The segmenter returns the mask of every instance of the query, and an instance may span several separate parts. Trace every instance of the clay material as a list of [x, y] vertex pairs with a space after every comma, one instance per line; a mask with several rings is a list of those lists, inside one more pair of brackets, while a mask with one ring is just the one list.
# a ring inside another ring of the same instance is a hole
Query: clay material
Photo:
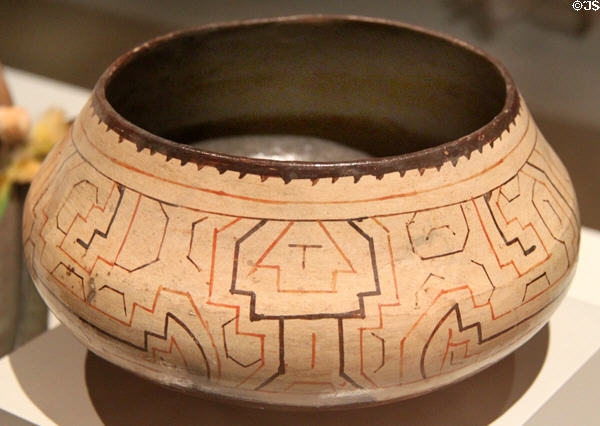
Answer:
[[[505, 68], [476, 49], [449, 38], [396, 23], [363, 18], [299, 17], [217, 25], [170, 35], [148, 43], [117, 60], [105, 73], [67, 136], [49, 155], [28, 194], [24, 223], [25, 252], [34, 281], [48, 305], [85, 345], [101, 356], [140, 375], [177, 388], [244, 403], [302, 408], [373, 404], [417, 395], [471, 375], [513, 351], [544, 325], [565, 294], [576, 263], [580, 228], [576, 198], [567, 172], [536, 126]], [[204, 151], [185, 144], [203, 139], [262, 134], [317, 137], [334, 141], [376, 157], [333, 162], [274, 161]]]

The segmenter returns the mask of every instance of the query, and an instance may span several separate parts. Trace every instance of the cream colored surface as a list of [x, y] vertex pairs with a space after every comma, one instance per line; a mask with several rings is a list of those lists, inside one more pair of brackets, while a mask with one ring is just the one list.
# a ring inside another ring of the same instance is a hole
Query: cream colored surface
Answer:
[[518, 347], [545, 323], [565, 293], [578, 251], [579, 222], [574, 194], [566, 171], [536, 127], [525, 107], [500, 139], [454, 164], [448, 162], [440, 169], [388, 174], [379, 180], [371, 176], [318, 181], [269, 179], [199, 167], [136, 148], [130, 141], [122, 141], [95, 116], [88, 103], [73, 126], [72, 134], [50, 154], [29, 193], [24, 230], [25, 249], [38, 289], [59, 318], [94, 351], [120, 365], [164, 383], [260, 403], [317, 406], [376, 402], [419, 394], [478, 371]]
[[[47, 333], [43, 338], [38, 338], [13, 355], [0, 359], [0, 408], [40, 425], [67, 424], [102, 424], [87, 394], [84, 364], [86, 349], [62, 327], [59, 335]], [[599, 319], [600, 293], [597, 288], [596, 265], [597, 253], [600, 248], [600, 232], [585, 227], [582, 232], [580, 256], [576, 274], [565, 301], [557, 310], [550, 321], [547, 353], [543, 364], [535, 380], [524, 395], [497, 418], [495, 424], [504, 425], [522, 424], [582, 365], [600, 348], [600, 337], [590, 334], [595, 329], [578, 324], [596, 324]], [[81, 96], [77, 90], [14, 70], [8, 70], [8, 79], [14, 94], [30, 107], [42, 111], [46, 104], [59, 104], [74, 113], [83, 105], [85, 92], [81, 90]], [[17, 359], [27, 358], [28, 371], [37, 372], [36, 396], [20, 382], [18, 373], [13, 370], [11, 363], [13, 357]], [[392, 423], [406, 415], [419, 423], [418, 413], [427, 410], [427, 397], [414, 400], [415, 416], [407, 414], [406, 405], [400, 404], [396, 410], [387, 411], [385, 421]], [[217, 417], [234, 421], [241, 418], [236, 416], [246, 413], [229, 406], [216, 406], [212, 411]], [[352, 410], [347, 412], [333, 412], [333, 417], [346, 420], [349, 425], [354, 418], [360, 424], [361, 412]], [[534, 367], [525, 358], [517, 369], [506, 373], [515, 375], [515, 383], [520, 375]], [[454, 413], [458, 407], [437, 406], [435, 417], [441, 422], [446, 413]], [[266, 424], [264, 411], [251, 411], [246, 418], [254, 417]], [[464, 409], [473, 413], [485, 412], [486, 406], [470, 405]], [[137, 401], [133, 395], [128, 401], [130, 407], [141, 407], [149, 401]], [[48, 410], [38, 399], [40, 395], [50, 399], [53, 410]], [[381, 406], [377, 411], [368, 410], [368, 415], [376, 419]], [[328, 413], [319, 413], [318, 417], [326, 424]], [[151, 406], [163, 407], [161, 401], [152, 401]], [[578, 407], [565, 407], [569, 411], [575, 411]], [[79, 417], [79, 413], [87, 413], [90, 417]], [[55, 361], [62, 359], [66, 362], [57, 365]], [[44, 372], [57, 372], [57, 374], [41, 374]], [[291, 425], [293, 418], [286, 417]], [[61, 417], [56, 418], [56, 413], [62, 413]], [[203, 401], [198, 400], [198, 404], [204, 406]]]
[[213, 167], [205, 167], [200, 170], [191, 162], [182, 166], [179, 159], [168, 159], [161, 153], [152, 153], [147, 148], [138, 153], [135, 144], [119, 142], [119, 136], [110, 130], [93, 115], [93, 110], [88, 103], [80, 119], [73, 128], [73, 143], [80, 156], [93, 164], [97, 171], [106, 176], [122, 176], [123, 185], [144, 194], [152, 187], [152, 195], [166, 202], [211, 213], [239, 216], [241, 211], [245, 217], [283, 219], [351, 219], [360, 217], [394, 215], [456, 203], [479, 196], [515, 176], [515, 168], [523, 164], [531, 156], [538, 137], [540, 148], [546, 145], [525, 107], [516, 120], [493, 146], [485, 145], [482, 152], [474, 151], [470, 158], [460, 157], [455, 167], [449, 160], [440, 169], [410, 170], [403, 177], [398, 173], [389, 173], [378, 179], [373, 176], [364, 176], [356, 184], [352, 176], [340, 178], [334, 182], [330, 179], [321, 179], [315, 184], [309, 179], [296, 179], [287, 184], [280, 178], [270, 178], [263, 183], [260, 176], [249, 174], [240, 179], [237, 172], [228, 171], [223, 174]]
[[[86, 376], [86, 348], [63, 326], [42, 336], [11, 355], [0, 359], [0, 408], [39, 425], [87, 425], [102, 424], [103, 412], [99, 415], [90, 396]], [[518, 394], [518, 379], [537, 366], [531, 364], [531, 359], [516, 352], [515, 368], [505, 372], [512, 375], [515, 403], [505, 408], [491, 424], [496, 425], [523, 425], [590, 357], [600, 349], [600, 336], [597, 331], [588, 327], [576, 327], [580, 323], [595, 323], [600, 321], [600, 298], [596, 298], [583, 302], [570, 295], [596, 288], [596, 281], [592, 275], [583, 274], [578, 270], [566, 300], [556, 311], [549, 323], [548, 347], [536, 347], [534, 351], [543, 351], [544, 362], [534, 380], [523, 395]], [[488, 389], [483, 382], [488, 378], [481, 374], [481, 380], [474, 380], [472, 384], [479, 392], [476, 405], [466, 402], [460, 406], [445, 404], [432, 409], [432, 399], [427, 396], [410, 401], [410, 406], [400, 402], [393, 407], [379, 407], [363, 416], [363, 410], [338, 411], [330, 413], [319, 413], [312, 417], [313, 424], [332, 424], [361, 425], [365, 419], [378, 418], [386, 424], [401, 421], [405, 423], [438, 424], [453, 418], [451, 414], [459, 410], [468, 411], [461, 418], [475, 422], [489, 410], [485, 401], [499, 395], [497, 391], [488, 396], [480, 394]], [[212, 424], [236, 424], [244, 419], [254, 419], [250, 424], [274, 425], [280, 423], [269, 420], [279, 417], [266, 410], [246, 410], [200, 400], [189, 402], [186, 397], [185, 409], [170, 413], [171, 421], [185, 423], [193, 412]], [[583, 270], [595, 263], [594, 251], [585, 248], [600, 247], [600, 232], [584, 228], [582, 235], [582, 248], [580, 264]], [[153, 413], [168, 409], [169, 404], [159, 397], [149, 400], [132, 393], [125, 402], [133, 411], [149, 410]], [[28, 366], [30, 371], [38, 371], [35, 389], [21, 377], [22, 373], [15, 365]], [[286, 424], [295, 425], [305, 424], [306, 417], [293, 413], [280, 413], [286, 416]], [[427, 418], [434, 421], [425, 421], [419, 412], [433, 412]], [[577, 406], [569, 406], [564, 409], [576, 415]], [[175, 393], [172, 398], [181, 399], [182, 395]], [[198, 408], [194, 410], [190, 406], [196, 403]], [[382, 409], [385, 414], [376, 416]], [[331, 417], [339, 419], [336, 424]], [[591, 387], [588, 392], [596, 392]], [[62, 360], [58, 365], [55, 360]]]

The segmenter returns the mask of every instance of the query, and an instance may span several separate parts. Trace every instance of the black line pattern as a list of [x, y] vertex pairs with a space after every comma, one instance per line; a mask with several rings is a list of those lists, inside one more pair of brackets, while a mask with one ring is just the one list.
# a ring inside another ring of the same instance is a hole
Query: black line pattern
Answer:
[[[418, 213], [422, 212], [420, 211], [414, 212], [412, 218], [406, 224], [406, 228], [409, 239], [413, 252], [423, 260], [429, 260], [439, 258], [456, 254], [463, 252], [466, 246], [470, 233], [470, 227], [466, 218], [465, 212], [463, 207], [461, 203], [455, 203], [459, 205], [467, 230], [464, 241], [461, 248], [429, 256], [423, 256], [417, 252], [410, 229], [410, 226], [414, 224], [414, 221]], [[443, 228], [449, 230], [456, 237], [456, 232], [451, 229], [449, 225], [444, 225], [430, 229], [425, 239], [425, 240], [429, 240], [432, 231], [438, 230]]]
[[223, 341], [225, 352], [226, 358], [230, 359], [241, 367], [246, 368], [253, 366], [261, 361], [260, 357], [254, 361], [249, 363], [243, 363], [231, 355], [228, 348], [227, 341], [227, 334], [225, 330], [233, 321], [237, 320], [238, 316], [236, 316], [221, 325], [222, 331]]
[[349, 225], [367, 240], [371, 257], [371, 264], [375, 286], [375, 290], [366, 292], [357, 293], [359, 308], [351, 311], [340, 313], [327, 313], [280, 315], [268, 315], [256, 313], [256, 292], [236, 288], [237, 280], [240, 248], [244, 241], [266, 224], [269, 220], [262, 220], [245, 234], [236, 241], [235, 245], [233, 258], [232, 281], [230, 294], [250, 296], [250, 321], [268, 320], [289, 319], [324, 319], [329, 318], [333, 319], [346, 318], [365, 318], [364, 297], [381, 295], [374, 244], [373, 239], [352, 221], [348, 221]]
[[528, 321], [553, 304], [556, 300], [560, 299], [566, 289], [562, 289], [554, 298], [533, 313], [504, 329], [484, 338], [481, 323], [479, 321], [468, 325], [464, 325], [459, 304], [455, 303], [437, 323], [425, 344], [421, 353], [420, 366], [421, 375], [424, 380], [428, 377], [426, 373], [425, 364], [426, 354], [430, 344], [438, 330], [439, 330], [444, 322], [453, 314], [455, 315], [459, 332], [463, 332], [470, 329], [475, 328], [477, 333], [477, 341], [479, 345], [486, 343], [510, 331]]
[[188, 252], [186, 256], [186, 257], [194, 266], [197, 270], [199, 272], [203, 271], [202, 270], [196, 262], [192, 259], [191, 254], [193, 246], [194, 237], [195, 237], [196, 226], [208, 218], [208, 215], [197, 220], [192, 223], [192, 227], [189, 246]]
[[[558, 238], [552, 230], [541, 213], [539, 207], [536, 203], [535, 190], [539, 181], [535, 180], [532, 189], [532, 204], [538, 215], [540, 219], [546, 228], [553, 239], [562, 245], [565, 251], [568, 267], [571, 267], [571, 262], [568, 248], [566, 242], [563, 240]], [[548, 200], [548, 204], [552, 209], [556, 214], [556, 212]], [[556, 216], [560, 219], [560, 216]]]
[[273, 381], [278, 377], [285, 374], [285, 354], [284, 331], [284, 319], [280, 317], [278, 322], [279, 328], [279, 366], [277, 371], [271, 376], [255, 388], [255, 390], [259, 390], [266, 386]]
[[[165, 223], [158, 249], [157, 254], [155, 258], [145, 263], [134, 268], [128, 268], [124, 266], [119, 262], [115, 262], [115, 265], [131, 273], [132, 273], [147, 267], [159, 261], [160, 259], [160, 255], [162, 248], [166, 235], [169, 224], [170, 219], [165, 210], [163, 204], [159, 202], [159, 206], [161, 211], [165, 218]], [[143, 197], [143, 195], [139, 194], [140, 197]]]
[[123, 305], [124, 315], [127, 316], [127, 309], [125, 297], [125, 293], [122, 291], [116, 289], [108, 285], [103, 285], [103, 286], [99, 288], [98, 292], [105, 290], [110, 290], [118, 294], [122, 297]]
[[75, 241], [80, 245], [87, 250], [88, 250], [94, 239], [98, 234], [102, 239], [106, 239], [111, 229], [112, 225], [119, 210], [123, 197], [125, 190], [122, 185], [117, 183], [118, 187], [119, 197], [116, 205], [108, 225], [105, 231], [102, 231], [96, 228], [94, 229], [93, 233], [88, 242], [85, 242], [79, 238]]
[[483, 270], [489, 282], [492, 287], [492, 292], [491, 292], [489, 297], [488, 298], [488, 302], [489, 302], [493, 294], [496, 289], [496, 287], [492, 281], [485, 266], [481, 263], [474, 261], [476, 260], [471, 259], [471, 262], [481, 267]]
[[211, 369], [203, 347], [194, 334], [185, 323], [172, 313], [168, 311], [165, 317], [163, 335], [146, 330], [144, 332], [144, 341], [143, 345], [139, 345], [108, 332], [87, 319], [78, 314], [60, 298], [49, 289], [45, 283], [41, 282], [45, 289], [66, 311], [73, 315], [82, 322], [91, 327], [102, 335], [115, 340], [137, 350], [148, 352], [149, 348], [148, 337], [151, 336], [166, 341], [168, 336], [169, 319], [175, 321], [192, 339], [200, 351], [205, 365], [207, 379], [211, 378]]
[[492, 192], [488, 192], [483, 198], [488, 209], [496, 229], [507, 247], [517, 243], [525, 256], [530, 255], [536, 249], [536, 245], [531, 245], [529, 248], [525, 249], [522, 243], [518, 237], [508, 240], [498, 224], [495, 216], [493, 212], [489, 201], [492, 195]]
[[[308, 320], [325, 318], [330, 319], [337, 319], [339, 338], [339, 376], [358, 388], [362, 388], [345, 372], [344, 327], [344, 318], [366, 318], [364, 297], [380, 295], [378, 269], [375, 254], [375, 245], [373, 239], [356, 223], [366, 218], [348, 219], [324, 219], [323, 222], [334, 221], [344, 221], [368, 242], [374, 279], [377, 290], [358, 293], [359, 309], [339, 314], [319, 314], [283, 316], [256, 314], [255, 309], [256, 293], [236, 288], [240, 250], [241, 244], [254, 233], [270, 221], [288, 221], [284, 219], [273, 219], [249, 218], [260, 221], [236, 241], [233, 260], [232, 280], [230, 293], [234, 295], [250, 296], [250, 321], [271, 320], [277, 320], [279, 328], [279, 366], [277, 371], [255, 389], [263, 388], [285, 373], [285, 330], [284, 325], [285, 319], [297, 319]], [[560, 297], [559, 295], [539, 310], [509, 327], [491, 336], [484, 338], [481, 323], [477, 322], [464, 326], [460, 307], [457, 303], [440, 319], [424, 347], [422, 352], [420, 369], [422, 377], [426, 379], [425, 362], [426, 353], [435, 334], [446, 320], [454, 314], [457, 320], [458, 327], [461, 332], [472, 328], [476, 328], [479, 345], [513, 329], [536, 315]], [[168, 312], [165, 317], [163, 334], [148, 331], [144, 330], [144, 345], [137, 345], [106, 332], [93, 324], [77, 315], [79, 319], [102, 333], [137, 349], [148, 351], [148, 337], [154, 337], [167, 341], [169, 322], [174, 320], [190, 336], [201, 351], [206, 366], [207, 378], [211, 376], [210, 367], [204, 349], [192, 332], [175, 314]], [[517, 242], [526, 257], [536, 249], [535, 245], [525, 249], [518, 237], [508, 241], [498, 224], [489, 202], [493, 191], [499, 189], [501, 194], [509, 203], [521, 196], [518, 172], [506, 182], [516, 178], [519, 186], [519, 194], [509, 198], [502, 191], [502, 184], [482, 196], [498, 232], [507, 247]], [[76, 240], [78, 244], [88, 250], [97, 234], [102, 238], [107, 238], [123, 197], [125, 186], [103, 175], [117, 186], [119, 193], [119, 199], [105, 232], [95, 228], [92, 235], [87, 243], [80, 239]], [[235, 320], [237, 316], [222, 324], [223, 336], [226, 357], [242, 367], [249, 367], [258, 363], [261, 359], [245, 364], [235, 359], [229, 353], [224, 329]], [[467, 232], [462, 249], [454, 252], [428, 257], [420, 257], [424, 260], [450, 255], [464, 251], [469, 236], [470, 228], [461, 202], [448, 205], [459, 205], [467, 227]], [[150, 196], [143, 195], [153, 200], [158, 201], [167, 221], [162, 237], [161, 246], [166, 234], [169, 218], [164, 209], [163, 205], [180, 207], [195, 211], [201, 210], [181, 206], [160, 200]], [[522, 167], [527, 164], [542, 172], [563, 199], [573, 214], [577, 217], [572, 207], [543, 170], [527, 161]], [[192, 224], [192, 233], [187, 258], [200, 271], [199, 267], [190, 257], [194, 235], [195, 226], [208, 217], [204, 217]], [[488, 301], [496, 288], [489, 275], [484, 264], [469, 260], [482, 268], [492, 287], [492, 292]], [[529, 286], [543, 277], [551, 284], [545, 272], [532, 280], [525, 285], [524, 302]], [[382, 340], [382, 364], [373, 372], [375, 373], [382, 368], [385, 360], [385, 341], [375, 334], [371, 333], [375, 338]], [[427, 241], [432, 231], [447, 227], [453, 235], [457, 235], [448, 224], [436, 228], [432, 228], [426, 238]], [[125, 294], [105, 285], [97, 291], [110, 288], [123, 296], [124, 311], [126, 316]], [[96, 170], [98, 170], [80, 154], [78, 148], [73, 144], [76, 151], [68, 157], [70, 158], [77, 152], [84, 161]], [[569, 256], [566, 243], [552, 235], [553, 238], [563, 244], [567, 253], [567, 259], [570, 268]], [[533, 204], [545, 226], [550, 230], [536, 205], [534, 196]], [[131, 272], [159, 260], [160, 250], [155, 260], [130, 271]], [[556, 214], [556, 210], [548, 200], [544, 200], [550, 207]], [[297, 220], [297, 222], [314, 222], [313, 218], [305, 220]], [[96, 204], [98, 204], [98, 190], [96, 186]], [[73, 311], [57, 298], [72, 314]], [[60, 263], [71, 272], [75, 270]], [[57, 229], [65, 234], [59, 227], [57, 214]], [[31, 242], [35, 249], [35, 245], [28, 236], [27, 241]], [[392, 216], [400, 213], [395, 213], [383, 216]], [[81, 278], [83, 287], [83, 279], [80, 275], [74, 274]], [[209, 212], [225, 216], [230, 215]], [[36, 207], [42, 196], [35, 203]], [[133, 191], [141, 196], [141, 192]], [[536, 179], [533, 189], [535, 192]], [[44, 194], [49, 188], [45, 187]], [[84, 180], [91, 185], [90, 181]]]
[[555, 190], [563, 200], [564, 202], [571, 212], [571, 213], [574, 218], [577, 218], [578, 216], [574, 209], [571, 205], [567, 200], [562, 192], [558, 189], [556, 185], [553, 181], [548, 175], [545, 170], [542, 169], [529, 161], [526, 161], [525, 165], [526, 164], [532, 167], [542, 173]]
[[525, 284], [525, 288], [522, 300], [524, 302], [526, 298], [529, 287], [535, 283], [543, 278], [545, 278], [548, 288], [551, 284], [546, 272], [540, 274]]

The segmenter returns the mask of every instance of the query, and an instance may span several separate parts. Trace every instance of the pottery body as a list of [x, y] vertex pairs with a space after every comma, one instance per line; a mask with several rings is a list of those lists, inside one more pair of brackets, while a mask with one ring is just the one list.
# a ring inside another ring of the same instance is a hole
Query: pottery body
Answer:
[[97, 95], [87, 103], [67, 137], [49, 155], [29, 192], [24, 221], [25, 251], [34, 281], [48, 305], [85, 345], [104, 358], [141, 375], [178, 388], [249, 403], [295, 407], [321, 407], [376, 403], [421, 394], [474, 373], [513, 351], [544, 325], [566, 292], [577, 257], [580, 227], [575, 196], [567, 171], [539, 131], [519, 94], [512, 101], [513, 113], [495, 134], [463, 154], [449, 155], [437, 165], [404, 163], [401, 168], [375, 173], [347, 167], [337, 176], [245, 172], [191, 158], [186, 152], [146, 145], [109, 120]]

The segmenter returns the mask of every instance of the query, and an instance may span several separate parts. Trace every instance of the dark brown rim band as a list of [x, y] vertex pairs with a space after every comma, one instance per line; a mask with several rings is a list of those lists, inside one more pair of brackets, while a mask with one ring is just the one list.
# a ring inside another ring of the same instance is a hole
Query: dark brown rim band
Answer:
[[[263, 180], [269, 177], [280, 177], [287, 183], [294, 179], [307, 179], [336, 178], [352, 176], [356, 183], [362, 176], [371, 175], [380, 179], [386, 174], [398, 171], [402, 177], [409, 170], [440, 169], [447, 161], [455, 165], [460, 157], [470, 158], [471, 153], [476, 150], [482, 151], [485, 144], [492, 144], [514, 121], [520, 110], [520, 99], [515, 84], [503, 65], [483, 51], [452, 37], [418, 27], [387, 20], [349, 16], [328, 16], [316, 15], [242, 21], [208, 25], [195, 29], [174, 32], [154, 39], [132, 50], [118, 58], [101, 76], [92, 93], [92, 107], [98, 118], [119, 135], [120, 140], [134, 142], [138, 150], [149, 149], [151, 153], [159, 152], [169, 158], [179, 159], [182, 164], [195, 163], [199, 169], [205, 166], [215, 167], [221, 174], [227, 171], [239, 172], [240, 178], [248, 174], [260, 175]], [[366, 22], [395, 27], [422, 33], [445, 41], [479, 56], [493, 65], [505, 82], [506, 94], [503, 108], [491, 121], [475, 131], [460, 138], [427, 149], [400, 155], [339, 162], [317, 162], [281, 161], [243, 157], [205, 151], [158, 136], [130, 122], [120, 115], [107, 100], [105, 90], [114, 73], [139, 54], [167, 41], [193, 33], [206, 32], [222, 28], [251, 26], [256, 24], [297, 22], [334, 23], [344, 21]]]

